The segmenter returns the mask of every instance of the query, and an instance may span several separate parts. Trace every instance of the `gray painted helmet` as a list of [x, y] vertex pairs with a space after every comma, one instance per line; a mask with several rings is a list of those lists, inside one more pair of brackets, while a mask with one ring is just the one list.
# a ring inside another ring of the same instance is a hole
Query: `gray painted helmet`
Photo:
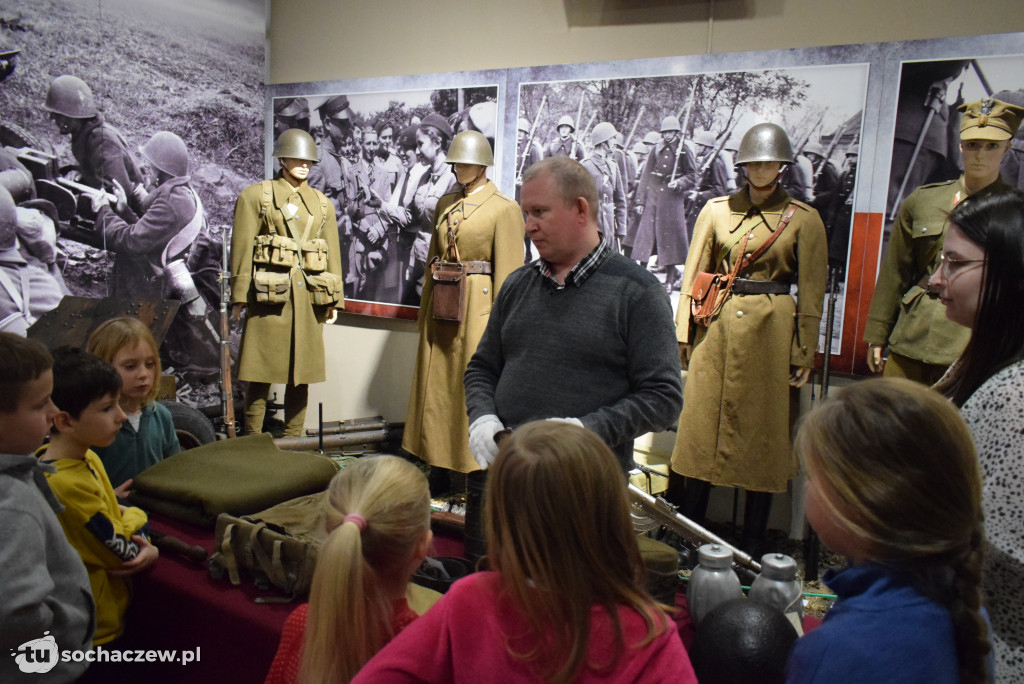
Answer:
[[453, 139], [446, 155], [445, 162], [451, 164], [457, 163], [472, 164], [484, 166], [494, 166], [493, 154], [489, 143], [484, 135], [478, 131], [469, 130], [458, 133]]
[[189, 167], [189, 157], [186, 146], [182, 139], [175, 134], [167, 131], [160, 131], [155, 134], [145, 143], [140, 147], [140, 151], [146, 159], [160, 170], [173, 176], [178, 177], [188, 175]]
[[62, 75], [57, 77], [51, 82], [44, 105], [45, 110], [78, 119], [92, 118], [98, 114], [94, 96], [89, 86], [79, 78], [69, 75]]
[[292, 128], [283, 132], [276, 141], [273, 152], [273, 156], [279, 158], [287, 158], [307, 160], [315, 163], [319, 161], [318, 153], [315, 142], [311, 135], [302, 129]]
[[681, 126], [678, 118], [670, 115], [663, 118], [660, 128], [660, 132], [673, 131], [681, 131]]
[[559, 120], [557, 124], [556, 129], [565, 126], [569, 126], [574, 133], [576, 127], [574, 121], [571, 116], [567, 114], [562, 116]]
[[610, 140], [616, 135], [616, 130], [613, 124], [609, 122], [601, 122], [596, 125], [591, 133], [591, 142], [595, 146]]
[[776, 124], [770, 123], [761, 123], [753, 126], [745, 133], [740, 143], [735, 161], [736, 165], [754, 162], [778, 162], [788, 164], [794, 163], [794, 157], [791, 144], [785, 130]]

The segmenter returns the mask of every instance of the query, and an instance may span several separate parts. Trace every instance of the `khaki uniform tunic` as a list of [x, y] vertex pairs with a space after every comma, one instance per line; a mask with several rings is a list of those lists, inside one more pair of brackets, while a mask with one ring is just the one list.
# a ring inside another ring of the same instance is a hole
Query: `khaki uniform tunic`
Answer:
[[435, 228], [427, 259], [428, 264], [436, 256], [443, 256], [448, 245], [447, 224], [448, 216], [458, 223], [456, 240], [461, 261], [491, 261], [492, 273], [467, 275], [465, 314], [461, 323], [434, 320], [432, 316], [433, 287], [428, 266], [418, 320], [420, 335], [417, 360], [406, 418], [402, 447], [433, 465], [465, 473], [478, 469], [468, 445], [468, 423], [463, 376], [468, 363], [476, 349], [487, 323], [493, 301], [507, 276], [524, 262], [524, 219], [519, 205], [499, 191], [490, 180], [486, 186], [463, 200], [461, 190], [442, 196], [437, 205]]
[[[827, 275], [827, 247], [823, 224], [814, 208], [792, 199], [779, 188], [753, 216], [747, 187], [734, 195], [710, 200], [697, 218], [693, 244], [686, 263], [676, 321], [678, 341], [695, 344], [684, 388], [684, 401], [671, 466], [678, 473], [712, 483], [758, 491], [781, 492], [797, 471], [790, 444], [790, 366], [813, 367]], [[788, 294], [731, 295], [706, 329], [692, 322], [691, 294], [697, 271], [730, 272], [737, 260], [743, 258], [738, 241], [717, 270], [712, 261], [739, 230], [752, 233], [745, 250], [749, 255], [765, 242], [791, 203], [798, 207], [792, 219], [771, 247], [740, 275], [746, 279], [796, 283], [796, 298]]]

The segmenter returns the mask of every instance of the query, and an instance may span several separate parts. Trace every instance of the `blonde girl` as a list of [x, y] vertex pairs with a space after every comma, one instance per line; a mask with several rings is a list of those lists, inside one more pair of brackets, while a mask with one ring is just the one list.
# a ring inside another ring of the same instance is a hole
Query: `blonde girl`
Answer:
[[118, 496], [124, 496], [133, 479], [138, 473], [179, 452], [180, 448], [170, 411], [155, 401], [162, 370], [157, 345], [149, 328], [137, 318], [121, 317], [106, 321], [96, 328], [88, 339], [87, 350], [105, 360], [116, 368], [122, 380], [120, 403], [127, 417], [115, 441], [109, 447], [93, 449], [101, 459]]
[[931, 389], [909, 380], [875, 378], [846, 387], [804, 417], [794, 444], [807, 475], [806, 515], [826, 546], [848, 558], [848, 567], [826, 573], [823, 581], [840, 596], [821, 626], [798, 640], [788, 662], [787, 682], [845, 682], [900, 681], [981, 683], [986, 680], [987, 626], [980, 609], [983, 538], [980, 477], [972, 437], [953, 404]]
[[321, 548], [308, 603], [298, 607], [286, 621], [281, 642], [266, 681], [270, 684], [305, 682], [320, 684], [349, 682], [364, 663], [418, 616], [409, 607], [405, 597], [412, 574], [425, 557], [431, 544], [429, 491], [425, 476], [407, 460], [392, 456], [363, 457], [337, 474], [331, 481], [326, 502], [325, 522], [328, 535]]
[[429, 611], [374, 657], [357, 676], [355, 682], [523, 682], [654, 681], [697, 682], [675, 627], [643, 588], [644, 569], [630, 521], [626, 483], [617, 459], [599, 437], [582, 428], [561, 422], [539, 421], [522, 426], [503, 442], [487, 480], [485, 524], [491, 571], [476, 573], [456, 582], [446, 595]]

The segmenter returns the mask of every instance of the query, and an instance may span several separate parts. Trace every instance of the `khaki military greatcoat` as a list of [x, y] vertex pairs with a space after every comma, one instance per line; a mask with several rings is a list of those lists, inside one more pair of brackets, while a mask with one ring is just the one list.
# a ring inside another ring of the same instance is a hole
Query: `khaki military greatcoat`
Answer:
[[[241, 380], [267, 383], [308, 384], [325, 380], [323, 325], [329, 305], [313, 305], [308, 290], [307, 274], [300, 268], [290, 269], [290, 293], [287, 301], [280, 304], [256, 303], [253, 285], [253, 252], [256, 235], [263, 234], [291, 235], [282, 209], [290, 202], [298, 209], [294, 222], [301, 232], [309, 217], [313, 218], [311, 238], [322, 237], [328, 242], [327, 271], [341, 277], [342, 272], [338, 233], [334, 207], [324, 194], [305, 183], [294, 189], [286, 180], [276, 179], [271, 184], [270, 208], [263, 217], [264, 202], [263, 183], [257, 183], [245, 189], [236, 202], [231, 243], [232, 282], [231, 287], [231, 304], [246, 303], [246, 314], [238, 372]], [[339, 291], [336, 306], [343, 307], [343, 296]]]
[[[754, 214], [746, 187], [734, 195], [710, 200], [698, 216], [692, 247], [687, 258], [676, 320], [678, 341], [694, 344], [684, 390], [684, 401], [671, 467], [678, 473], [712, 483], [768, 492], [784, 491], [796, 469], [790, 446], [790, 366], [811, 367], [814, 362], [827, 273], [827, 248], [823, 224], [814, 208], [790, 198], [779, 188]], [[788, 226], [764, 254], [739, 275], [743, 278], [797, 284], [797, 294], [732, 294], [706, 329], [692, 322], [691, 293], [697, 271], [729, 272], [742, 256], [738, 241], [717, 268], [713, 265], [720, 251], [740, 231], [751, 233], [745, 252], [752, 253], [766, 241], [791, 203], [798, 207]]]
[[441, 196], [437, 206], [435, 228], [426, 262], [444, 253], [448, 245], [448, 218], [458, 222], [456, 242], [462, 261], [490, 261], [493, 274], [473, 274], [467, 276], [465, 315], [461, 323], [435, 320], [432, 316], [433, 288], [429, 267], [426, 274], [418, 320], [420, 334], [417, 362], [411, 390], [402, 447], [434, 465], [462, 472], [479, 469], [468, 446], [468, 424], [463, 375], [484, 331], [497, 292], [508, 275], [524, 263], [524, 221], [521, 209], [512, 199], [499, 192], [490, 180], [485, 187], [463, 199], [461, 190]]

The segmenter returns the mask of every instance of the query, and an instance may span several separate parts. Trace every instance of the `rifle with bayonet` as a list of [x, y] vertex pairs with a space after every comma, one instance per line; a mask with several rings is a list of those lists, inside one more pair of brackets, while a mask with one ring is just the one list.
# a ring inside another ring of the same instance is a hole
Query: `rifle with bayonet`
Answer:
[[547, 96], [544, 95], [535, 115], [523, 152], [521, 161], [517, 170], [516, 179], [516, 185], [521, 184], [523, 174], [525, 170], [526, 161], [529, 157], [535, 137], [539, 121], [544, 108], [546, 104]]
[[633, 124], [628, 135], [624, 141], [623, 145], [624, 149], [629, 149], [629, 145], [634, 135], [640, 121], [645, 111], [645, 106], [641, 105], [637, 115], [634, 120]]
[[582, 118], [583, 107], [586, 95], [586, 91], [582, 91], [580, 97], [580, 102], [578, 108], [573, 135], [573, 141], [570, 150], [569, 158], [574, 158], [578, 139], [579, 125]]

